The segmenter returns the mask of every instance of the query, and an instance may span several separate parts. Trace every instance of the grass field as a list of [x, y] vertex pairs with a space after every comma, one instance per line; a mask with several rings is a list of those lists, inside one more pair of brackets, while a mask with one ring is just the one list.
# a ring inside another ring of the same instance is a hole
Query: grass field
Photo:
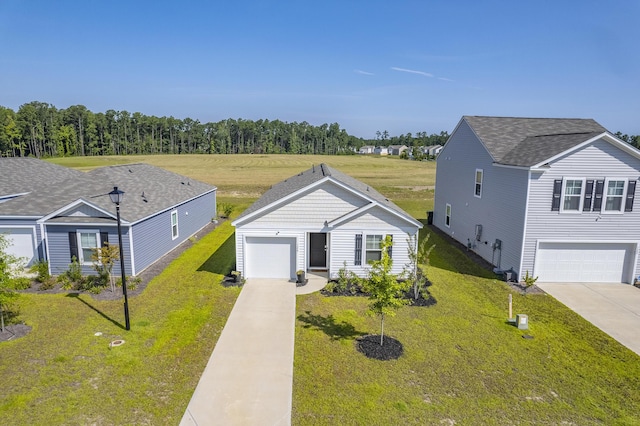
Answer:
[[415, 217], [426, 218], [426, 211], [431, 210], [433, 205], [433, 188], [435, 184], [435, 162], [412, 162], [389, 157], [367, 156], [318, 156], [296, 155], [164, 155], [155, 156], [75, 157], [50, 159], [51, 162], [85, 171], [97, 167], [115, 164], [124, 164], [144, 162], [218, 186], [218, 201], [235, 203], [239, 209], [245, 208], [262, 194], [272, 185], [320, 163], [325, 163], [343, 172], [372, 186]]
[[[529, 314], [532, 340], [522, 339], [523, 332], [506, 323], [508, 288], [441, 237], [431, 233], [436, 246], [428, 274], [432, 284], [429, 289], [437, 303], [429, 307], [405, 307], [385, 322], [385, 331], [402, 342], [406, 353], [396, 361], [371, 361], [359, 353], [354, 347], [357, 336], [378, 332], [379, 320], [365, 316], [365, 298], [326, 297], [316, 294], [298, 297], [294, 372], [293, 425], [483, 424], [500, 425], [557, 425], [640, 425], [640, 358], [547, 295], [514, 296], [515, 311]], [[34, 329], [24, 338], [0, 344], [0, 424], [14, 425], [35, 424], [178, 424], [239, 291], [220, 286], [221, 273], [233, 259], [232, 229], [228, 222], [198, 242], [151, 283], [141, 295], [131, 299], [132, 331], [126, 334], [119, 325], [122, 314], [122, 302], [97, 302], [86, 296], [24, 295], [20, 302], [20, 318]], [[147, 162], [219, 186], [219, 200], [237, 205], [236, 215], [271, 185], [322, 161], [371, 185], [421, 220], [432, 206], [435, 165], [381, 157], [257, 156], [200, 156], [196, 155], [57, 159], [51, 161], [83, 170], [116, 163]], [[119, 337], [127, 340], [124, 346], [109, 349], [108, 342]]]

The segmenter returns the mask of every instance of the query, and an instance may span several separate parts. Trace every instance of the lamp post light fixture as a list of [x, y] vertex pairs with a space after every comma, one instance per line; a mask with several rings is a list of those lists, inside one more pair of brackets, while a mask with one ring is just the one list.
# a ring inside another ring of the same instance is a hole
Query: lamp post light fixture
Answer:
[[119, 245], [119, 250], [121, 273], [122, 288], [124, 297], [124, 303], [125, 325], [126, 330], [130, 330], [130, 325], [127, 294], [126, 279], [125, 266], [123, 252], [122, 235], [121, 226], [120, 209], [119, 205], [123, 198], [125, 192], [119, 190], [117, 186], [109, 194], [111, 201], [116, 205], [118, 237]]

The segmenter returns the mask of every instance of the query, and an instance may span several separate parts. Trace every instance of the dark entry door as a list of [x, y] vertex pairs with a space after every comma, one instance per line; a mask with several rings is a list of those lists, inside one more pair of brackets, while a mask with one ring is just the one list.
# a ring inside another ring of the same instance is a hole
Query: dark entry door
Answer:
[[311, 233], [309, 241], [309, 268], [326, 268], [327, 264], [327, 256], [326, 233]]

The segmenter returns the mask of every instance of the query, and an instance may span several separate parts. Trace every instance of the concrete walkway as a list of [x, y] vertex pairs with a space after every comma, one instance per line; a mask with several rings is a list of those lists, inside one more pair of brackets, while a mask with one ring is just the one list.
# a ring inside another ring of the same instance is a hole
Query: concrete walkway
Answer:
[[640, 290], [628, 284], [602, 283], [536, 283], [536, 285], [622, 344], [636, 353], [640, 356]]
[[296, 284], [279, 279], [248, 279], [237, 300], [183, 417], [180, 425], [223, 425], [227, 426], [244, 425], [290, 425], [291, 421]]

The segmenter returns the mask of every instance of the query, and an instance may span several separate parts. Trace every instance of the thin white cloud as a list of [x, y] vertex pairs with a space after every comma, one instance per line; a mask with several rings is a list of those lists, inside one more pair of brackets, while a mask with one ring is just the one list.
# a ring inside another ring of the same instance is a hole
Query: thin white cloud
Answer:
[[358, 74], [371, 76], [374, 75], [373, 73], [357, 69], [355, 69], [354, 72]]
[[454, 82], [454, 80], [447, 78], [442, 77], [438, 77], [438, 79], [443, 81]]
[[391, 67], [392, 70], [409, 73], [421, 75], [428, 77], [434, 77], [433, 74], [428, 73], [426, 72], [408, 69], [401, 68], [395, 67]]

